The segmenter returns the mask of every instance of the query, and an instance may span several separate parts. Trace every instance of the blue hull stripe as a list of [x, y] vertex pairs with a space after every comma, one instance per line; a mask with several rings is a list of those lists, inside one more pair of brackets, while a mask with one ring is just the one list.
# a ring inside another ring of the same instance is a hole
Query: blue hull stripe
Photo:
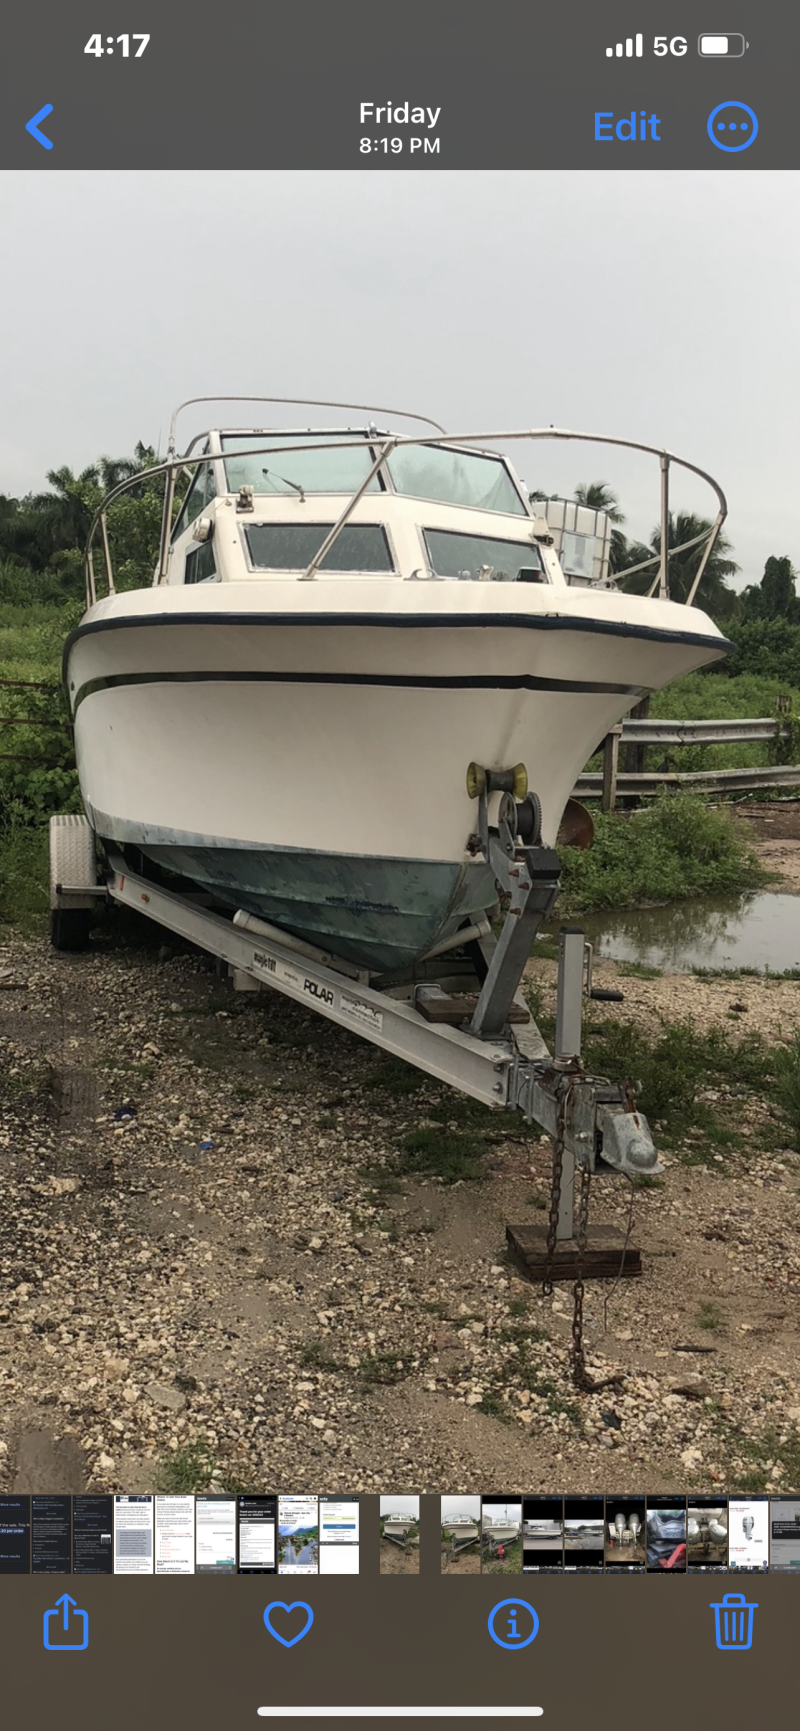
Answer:
[[437, 690], [485, 690], [536, 691], [625, 695], [637, 700], [647, 694], [648, 688], [620, 683], [562, 680], [529, 675], [484, 675], [442, 676], [309, 672], [201, 671], [183, 672], [170, 671], [107, 675], [90, 680], [80, 687], [73, 700], [73, 714], [83, 701], [97, 692], [139, 685], [233, 683], [386, 687]]
[[209, 625], [217, 627], [264, 626], [275, 628], [387, 628], [395, 630], [512, 629], [577, 632], [703, 648], [711, 655], [733, 652], [736, 646], [729, 640], [705, 634], [665, 629], [616, 621], [559, 615], [503, 614], [425, 614], [353, 613], [279, 614], [253, 611], [232, 614], [225, 612], [169, 613], [101, 619], [79, 625], [67, 638], [64, 648], [64, 677], [69, 653], [73, 645], [82, 638], [102, 631], [162, 627]]

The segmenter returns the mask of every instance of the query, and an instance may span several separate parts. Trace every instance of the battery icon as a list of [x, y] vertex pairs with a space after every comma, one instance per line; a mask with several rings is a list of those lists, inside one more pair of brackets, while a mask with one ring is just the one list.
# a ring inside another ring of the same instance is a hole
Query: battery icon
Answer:
[[742, 33], [712, 34], [700, 34], [698, 41], [698, 51], [701, 56], [715, 59], [741, 57], [749, 46]]

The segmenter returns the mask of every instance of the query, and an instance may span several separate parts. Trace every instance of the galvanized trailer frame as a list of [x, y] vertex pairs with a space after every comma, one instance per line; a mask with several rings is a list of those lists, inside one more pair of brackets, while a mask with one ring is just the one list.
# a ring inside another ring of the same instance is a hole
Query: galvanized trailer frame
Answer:
[[471, 1535], [466, 1537], [462, 1535], [456, 1530], [448, 1529], [449, 1539], [442, 1545], [441, 1552], [442, 1563], [445, 1567], [453, 1563], [463, 1554], [475, 1544], [481, 1545], [481, 1534], [480, 1529], [477, 1525]]
[[[661, 1171], [646, 1122], [623, 1085], [585, 1074], [580, 1064], [581, 1004], [587, 981], [587, 947], [580, 929], [561, 930], [556, 1047], [552, 1056], [521, 997], [520, 984], [536, 928], [552, 906], [558, 887], [558, 856], [538, 842], [535, 802], [516, 803], [508, 779], [514, 772], [477, 773], [478, 829], [472, 841], [490, 861], [509, 902], [499, 938], [470, 930], [458, 936], [472, 946], [480, 990], [475, 998], [452, 994], [453, 956], [431, 957], [422, 982], [413, 978], [374, 983], [351, 963], [332, 957], [239, 909], [231, 915], [208, 906], [208, 896], [168, 889], [109, 848], [99, 883], [93, 833], [86, 817], [51, 817], [50, 825], [52, 930], [56, 948], [79, 948], [80, 933], [87, 932], [93, 898], [102, 897], [133, 909], [223, 961], [239, 989], [272, 988], [489, 1107], [518, 1110], [561, 1144], [562, 1164], [557, 1237], [562, 1240], [573, 1237], [573, 1170], [623, 1173], [629, 1177]], [[499, 789], [501, 797], [497, 827], [488, 826], [489, 797]], [[530, 845], [520, 841], [520, 828], [534, 838]]]

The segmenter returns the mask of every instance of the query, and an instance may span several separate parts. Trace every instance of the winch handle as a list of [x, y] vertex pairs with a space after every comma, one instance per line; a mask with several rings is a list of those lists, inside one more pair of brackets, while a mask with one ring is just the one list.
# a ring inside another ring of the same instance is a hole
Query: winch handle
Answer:
[[595, 989], [592, 984], [593, 968], [593, 945], [586, 939], [584, 945], [584, 995], [591, 1000], [606, 1002], [624, 1002], [624, 996], [622, 992], [613, 990]]

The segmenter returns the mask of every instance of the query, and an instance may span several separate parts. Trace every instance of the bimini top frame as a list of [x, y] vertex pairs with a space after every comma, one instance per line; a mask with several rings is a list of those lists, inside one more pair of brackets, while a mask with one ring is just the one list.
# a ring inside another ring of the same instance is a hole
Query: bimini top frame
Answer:
[[[648, 594], [669, 598], [669, 558], [703, 544], [702, 554], [685, 605], [692, 606], [729, 508], [723, 490], [708, 472], [671, 452], [638, 440], [551, 427], [481, 433], [448, 434], [438, 429], [434, 434], [415, 435], [387, 434], [371, 424], [352, 439], [339, 437], [330, 441], [322, 431], [313, 450], [363, 448], [365, 433], [377, 453], [365, 479], [351, 496], [300, 580], [313, 580], [321, 564], [371, 482], [393, 450], [405, 446], [493, 447], [523, 440], [577, 441], [640, 451], [658, 458], [660, 470], [660, 551], [622, 573], [626, 578], [656, 565], [657, 572]], [[207, 459], [207, 450], [196, 450], [211, 438], [211, 429], [195, 435], [183, 455], [174, 454], [175, 428], [179, 411], [193, 403], [211, 401], [300, 402], [308, 406], [367, 409], [364, 405], [319, 402], [303, 399], [249, 398], [199, 398], [187, 400], [171, 417], [169, 454], [165, 461], [128, 478], [109, 492], [92, 521], [85, 552], [86, 606], [92, 606], [98, 600], [92, 555], [96, 536], [100, 534], [108, 594], [115, 593], [107, 523], [108, 508], [120, 497], [146, 480], [164, 475], [165, 491], [156, 584], [166, 581], [176, 484], [181, 470]], [[717, 514], [709, 529], [675, 547], [669, 548], [669, 480], [672, 464], [705, 480], [717, 498]], [[287, 443], [276, 447], [274, 442], [250, 449], [250, 455], [276, 455], [309, 450], [307, 433], [300, 445], [288, 436]], [[439, 424], [404, 411], [377, 409], [373, 412], [417, 419], [436, 429]]]

